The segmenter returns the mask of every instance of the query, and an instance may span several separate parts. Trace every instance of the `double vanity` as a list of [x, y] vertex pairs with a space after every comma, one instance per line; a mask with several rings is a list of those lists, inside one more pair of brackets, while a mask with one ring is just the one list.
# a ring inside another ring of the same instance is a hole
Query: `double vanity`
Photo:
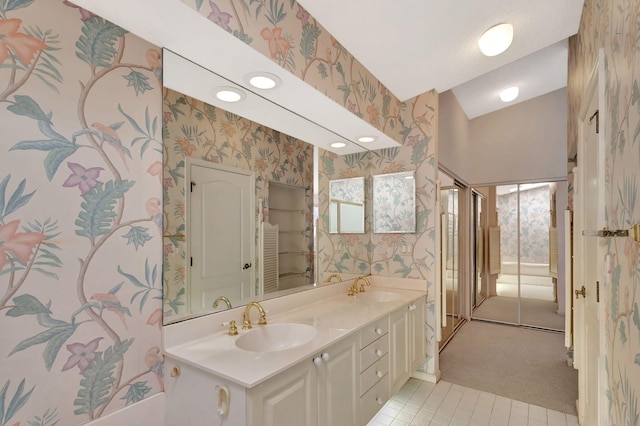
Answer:
[[[356, 283], [351, 280], [192, 319], [164, 327], [166, 412], [167, 425], [227, 425], [238, 426], [365, 425], [395, 392], [399, 390], [425, 358], [425, 317], [426, 281], [370, 276]], [[252, 324], [250, 329], [243, 328], [243, 315]], [[268, 324], [258, 325], [263, 312]]]

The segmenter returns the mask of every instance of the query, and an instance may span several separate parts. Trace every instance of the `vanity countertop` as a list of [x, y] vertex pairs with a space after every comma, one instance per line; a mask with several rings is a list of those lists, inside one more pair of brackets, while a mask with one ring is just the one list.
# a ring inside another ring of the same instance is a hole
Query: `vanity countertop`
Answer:
[[[165, 354], [172, 359], [186, 363], [248, 388], [252, 388], [302, 360], [312, 358], [342, 338], [358, 331], [367, 325], [407, 304], [426, 296], [426, 291], [409, 290], [390, 287], [380, 287], [373, 284], [363, 295], [347, 296], [346, 291], [312, 303], [306, 303], [279, 313], [270, 311], [267, 300], [262, 303], [267, 311], [268, 324], [287, 323], [307, 324], [315, 327], [318, 334], [313, 340], [295, 348], [273, 352], [255, 352], [242, 350], [236, 346], [235, 341], [250, 330], [241, 330], [242, 316], [233, 319], [237, 320], [239, 335], [229, 337], [227, 321], [224, 328], [218, 323], [218, 331], [203, 337], [168, 346], [165, 334]], [[254, 329], [262, 326], [257, 325], [258, 311], [253, 307], [251, 314]], [[385, 299], [392, 293], [391, 301], [375, 301], [374, 293], [378, 293]]]

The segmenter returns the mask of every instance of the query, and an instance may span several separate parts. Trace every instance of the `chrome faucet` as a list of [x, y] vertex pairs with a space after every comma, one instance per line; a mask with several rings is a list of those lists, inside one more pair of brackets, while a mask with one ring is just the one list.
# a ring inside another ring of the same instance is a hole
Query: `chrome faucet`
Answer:
[[332, 273], [334, 274], [329, 275], [327, 279], [326, 278], [326, 282], [332, 282], [330, 281], [334, 278], [337, 278], [339, 282], [342, 282], [342, 278], [336, 273]]
[[259, 311], [260, 315], [258, 324], [263, 325], [267, 324], [266, 314], [262, 306], [257, 302], [252, 302], [247, 305], [243, 314], [243, 325], [242, 329], [251, 329], [252, 327], [250, 319], [250, 312], [251, 308], [255, 306]]
[[232, 307], [230, 300], [226, 297], [224, 296], [220, 296], [213, 302], [212, 307], [213, 308], [217, 308], [220, 301], [222, 301], [227, 305], [227, 309], [231, 309]]

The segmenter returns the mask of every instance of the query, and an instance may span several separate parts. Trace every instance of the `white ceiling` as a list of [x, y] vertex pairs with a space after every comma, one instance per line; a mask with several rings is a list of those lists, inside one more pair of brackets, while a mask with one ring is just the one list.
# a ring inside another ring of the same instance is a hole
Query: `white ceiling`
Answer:
[[[477, 116], [555, 90], [566, 85], [566, 48], [564, 58], [559, 57], [563, 50], [556, 47], [516, 66], [500, 68], [566, 39], [577, 32], [584, 0], [395, 0], [298, 0], [340, 43], [401, 100], [406, 100], [432, 89], [442, 92], [451, 89], [466, 99], [458, 99], [465, 111]], [[503, 22], [511, 23], [514, 27], [514, 41], [507, 51], [495, 57], [486, 57], [479, 51], [477, 40], [486, 29]], [[521, 97], [508, 104], [493, 102], [503, 86], [498, 84], [500, 80], [521, 82], [524, 86]], [[499, 75], [492, 77], [486, 74], [499, 69]], [[558, 86], [558, 80], [564, 78], [563, 86]], [[482, 75], [481, 81], [469, 83]]]

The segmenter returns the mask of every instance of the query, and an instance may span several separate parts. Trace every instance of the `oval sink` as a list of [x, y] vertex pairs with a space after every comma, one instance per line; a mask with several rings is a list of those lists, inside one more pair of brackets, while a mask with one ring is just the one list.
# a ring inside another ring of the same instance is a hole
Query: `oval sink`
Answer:
[[283, 323], [279, 324], [270, 324], [262, 326], [258, 326], [238, 338], [235, 343], [237, 347], [243, 350], [257, 352], [272, 352], [290, 349], [300, 346], [314, 339], [317, 335], [317, 331], [315, 327], [304, 324], [290, 323]]
[[368, 291], [370, 292], [360, 293], [356, 296], [364, 301], [379, 302], [381, 303], [386, 302], [391, 302], [396, 300], [400, 297], [398, 295], [392, 292], [384, 291]]

